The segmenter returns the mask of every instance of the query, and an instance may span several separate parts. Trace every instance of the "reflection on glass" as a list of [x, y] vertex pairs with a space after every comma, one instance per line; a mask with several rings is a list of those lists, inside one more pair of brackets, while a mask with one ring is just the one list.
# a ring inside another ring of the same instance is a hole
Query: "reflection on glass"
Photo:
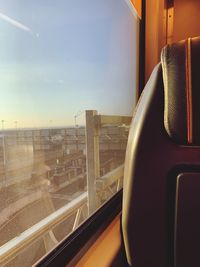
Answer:
[[138, 21], [133, 9], [125, 0], [98, 1], [90, 0], [65, 1], [61, 0], [53, 1], [0, 0], [0, 87], [1, 93], [0, 118], [0, 266], [31, 266], [74, 230], [91, 214], [122, 187], [124, 160], [131, 114], [136, 100], [137, 76], [137, 53]]

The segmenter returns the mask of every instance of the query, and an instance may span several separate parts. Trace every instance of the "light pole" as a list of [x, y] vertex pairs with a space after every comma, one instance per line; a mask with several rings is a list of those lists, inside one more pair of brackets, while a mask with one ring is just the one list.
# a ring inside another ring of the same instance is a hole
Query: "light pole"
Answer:
[[74, 119], [75, 127], [79, 126], [77, 124], [77, 118], [84, 113], [84, 110], [80, 110], [74, 115]]

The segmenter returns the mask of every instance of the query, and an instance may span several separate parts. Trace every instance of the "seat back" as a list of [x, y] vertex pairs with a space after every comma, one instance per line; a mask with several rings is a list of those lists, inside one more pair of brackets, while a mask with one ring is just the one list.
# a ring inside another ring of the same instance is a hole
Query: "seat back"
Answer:
[[200, 141], [200, 38], [193, 38], [174, 44], [166, 46], [162, 51], [161, 62], [154, 70], [145, 88], [137, 106], [132, 122], [129, 137], [125, 165], [123, 200], [122, 219], [122, 227], [123, 237], [127, 259], [130, 266], [139, 267], [171, 267], [200, 266], [200, 259], [197, 254], [200, 240]]

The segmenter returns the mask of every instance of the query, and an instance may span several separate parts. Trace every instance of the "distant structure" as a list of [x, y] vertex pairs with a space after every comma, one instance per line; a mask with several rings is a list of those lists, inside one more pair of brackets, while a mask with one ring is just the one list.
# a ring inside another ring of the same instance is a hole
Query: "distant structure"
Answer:
[[[29, 179], [33, 174], [38, 173], [42, 176], [46, 177], [46, 173], [48, 169], [54, 168], [58, 158], [62, 162], [64, 156], [79, 152], [86, 154], [85, 127], [82, 126], [78, 127], [74, 127], [52, 128], [32, 129], [24, 129], [4, 130], [0, 131], [0, 183], [6, 181], [7, 184], [25, 179]], [[128, 135], [128, 131], [125, 127], [111, 126], [103, 126], [100, 131], [100, 143], [99, 145], [101, 154], [107, 151], [122, 151], [119, 153], [125, 152]]]

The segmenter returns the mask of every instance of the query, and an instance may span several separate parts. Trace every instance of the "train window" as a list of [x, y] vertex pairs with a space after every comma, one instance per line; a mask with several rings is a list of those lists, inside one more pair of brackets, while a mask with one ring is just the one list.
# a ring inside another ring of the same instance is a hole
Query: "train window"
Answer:
[[74, 230], [90, 215], [122, 187], [123, 181], [123, 167], [127, 140], [132, 111], [136, 101], [138, 49], [138, 18], [132, 5], [126, 0], [83, 0], [72, 1], [60, 0], [54, 1], [0, 0], [0, 87], [1, 93], [0, 118], [0, 266], [31, 266]]

